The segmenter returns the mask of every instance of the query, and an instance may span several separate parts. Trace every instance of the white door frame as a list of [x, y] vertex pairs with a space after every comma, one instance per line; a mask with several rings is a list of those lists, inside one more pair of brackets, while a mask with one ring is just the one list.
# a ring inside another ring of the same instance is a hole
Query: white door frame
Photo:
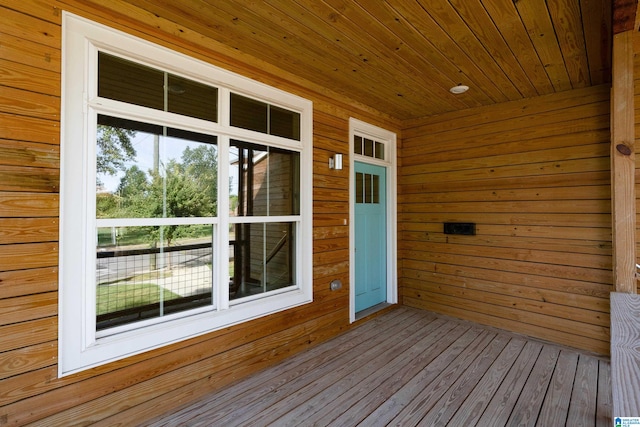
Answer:
[[[349, 122], [349, 230], [349, 275], [350, 291], [349, 295], [350, 301], [350, 323], [355, 321], [355, 206], [355, 190], [354, 186], [355, 178], [354, 165], [355, 161], [383, 166], [387, 168], [387, 220], [388, 224], [386, 232], [387, 244], [387, 303], [397, 303], [398, 298], [397, 279], [397, 174], [396, 151], [397, 137], [395, 133], [350, 117]], [[385, 144], [385, 161], [361, 155], [354, 154], [354, 135], [368, 137]]]

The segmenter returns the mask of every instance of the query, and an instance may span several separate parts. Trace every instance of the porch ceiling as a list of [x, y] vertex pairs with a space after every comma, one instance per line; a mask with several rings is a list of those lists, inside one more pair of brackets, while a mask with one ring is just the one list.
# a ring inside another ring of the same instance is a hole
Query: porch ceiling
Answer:
[[[610, 82], [611, 76], [612, 15], [611, 0], [558, 0], [547, 2], [536, 0], [340, 0], [124, 0], [153, 14], [239, 50], [300, 78], [400, 119], [408, 119], [472, 107], [497, 103]], [[461, 95], [453, 95], [448, 90], [457, 84], [469, 85], [471, 90]]]

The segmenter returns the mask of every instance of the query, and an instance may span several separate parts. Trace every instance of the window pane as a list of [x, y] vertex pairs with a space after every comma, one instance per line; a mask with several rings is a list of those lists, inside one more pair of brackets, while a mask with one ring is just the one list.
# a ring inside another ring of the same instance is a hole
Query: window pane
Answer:
[[295, 285], [295, 263], [294, 259], [295, 253], [295, 224], [291, 223], [269, 223], [265, 225], [265, 262], [266, 282], [267, 290], [273, 290]]
[[[217, 88], [174, 75], [105, 53], [99, 51], [98, 62], [98, 96], [124, 102], [210, 121], [217, 122]], [[165, 75], [167, 79], [166, 100], [165, 106]]]
[[164, 111], [164, 72], [107, 54], [99, 51], [98, 60], [98, 96]]
[[141, 321], [212, 304], [212, 288], [213, 284], [212, 263], [213, 252], [212, 237], [212, 225], [190, 225], [186, 226], [141, 227], [106, 227], [97, 229], [98, 244], [96, 272], [97, 294], [96, 306], [97, 312], [97, 330]]
[[295, 215], [299, 213], [300, 208], [299, 187], [299, 169], [300, 155], [296, 152], [251, 144], [233, 140], [231, 144], [230, 155], [231, 162], [230, 169], [230, 205], [233, 216], [264, 216]]
[[217, 148], [215, 136], [207, 135], [105, 116], [98, 116], [98, 123], [96, 167], [97, 171], [96, 218], [141, 218], [202, 217], [217, 216]]
[[278, 107], [233, 93], [230, 94], [230, 107], [231, 111], [230, 124], [236, 127], [295, 140], [300, 140], [300, 114], [296, 112]]
[[376, 141], [375, 144], [375, 158], [383, 160], [385, 159], [384, 154], [384, 144], [381, 143]]
[[231, 249], [229, 263], [230, 281], [229, 296], [231, 300], [295, 285], [295, 223], [258, 223], [256, 224], [236, 224], [233, 234], [234, 238], [230, 243]]
[[355, 154], [362, 154], [363, 152], [363, 141], [362, 137], [358, 136], [354, 136], [354, 150]]
[[231, 92], [230, 103], [231, 114], [230, 123], [232, 126], [264, 133], [267, 133], [267, 114], [268, 104], [258, 101], [232, 93]]
[[378, 175], [372, 175], [373, 182], [372, 183], [373, 200], [372, 202], [377, 205], [380, 201], [379, 192], [380, 194], [380, 176]]
[[174, 75], [168, 75], [168, 111], [187, 116], [215, 122], [217, 122], [217, 88]]
[[364, 138], [364, 155], [370, 157], [374, 157], [374, 140]]
[[365, 184], [364, 193], [365, 193], [364, 198], [364, 202], [367, 203], [372, 203], [372, 184], [373, 180], [371, 174], [364, 174], [365, 178], [364, 180]]
[[269, 134], [282, 137], [300, 141], [300, 114], [288, 110], [273, 106], [270, 106], [269, 111], [270, 121]]

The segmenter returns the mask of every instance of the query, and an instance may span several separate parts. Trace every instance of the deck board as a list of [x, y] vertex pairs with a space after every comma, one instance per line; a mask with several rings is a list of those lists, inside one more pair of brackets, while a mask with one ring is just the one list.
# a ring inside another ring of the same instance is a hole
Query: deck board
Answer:
[[529, 341], [525, 345], [524, 349], [515, 361], [504, 380], [496, 391], [489, 404], [482, 415], [479, 419], [476, 425], [490, 427], [502, 427], [506, 425], [514, 407], [538, 358], [543, 347], [542, 343]]
[[[423, 426], [448, 425], [451, 418], [461, 406], [464, 400], [475, 387], [482, 378], [488, 368], [504, 349], [508, 342], [508, 338], [501, 336], [494, 336], [482, 352], [474, 358], [468, 369], [460, 376], [437, 403], [435, 407], [425, 415], [419, 414], [415, 414], [419, 417], [413, 417], [412, 420], [422, 417], [417, 425]], [[413, 421], [408, 424], [413, 426]]]
[[[311, 398], [328, 388], [333, 384], [340, 381], [344, 381], [349, 374], [373, 363], [376, 356], [389, 357], [399, 353], [405, 349], [407, 340], [421, 329], [427, 316], [420, 316], [412, 321], [396, 324], [392, 329], [392, 336], [377, 337], [359, 346], [356, 350], [367, 350], [363, 352], [353, 352], [346, 356], [340, 355], [324, 366], [318, 367], [312, 372], [289, 383], [295, 385], [299, 382], [305, 383], [300, 389], [296, 386], [292, 388], [282, 387], [279, 391], [285, 391], [276, 396], [275, 400], [268, 400], [271, 404], [263, 404], [268, 399], [262, 398], [260, 402], [262, 407], [260, 411], [254, 412], [252, 417], [245, 420], [251, 425], [267, 425], [271, 422], [275, 422], [284, 417], [287, 412], [299, 409], [299, 404], [309, 408]], [[221, 425], [229, 425], [235, 421], [237, 417], [233, 416], [220, 419]], [[429, 318], [429, 324], [434, 319]]]
[[152, 427], [225, 425], [280, 426], [317, 426], [456, 425], [475, 426], [534, 425], [611, 425], [611, 372], [608, 360], [578, 351], [425, 311], [402, 307], [375, 318], [330, 341], [326, 342], [170, 414], [166, 414], [148, 425]]
[[579, 355], [574, 352], [561, 351], [556, 364], [536, 425], [542, 427], [548, 426], [558, 422], [562, 424], [566, 423], [575, 376]]
[[540, 411], [560, 353], [560, 349], [554, 346], [544, 346], [530, 374], [527, 378], [522, 391], [518, 399], [515, 403], [512, 409], [511, 415], [506, 425], [531, 426], [535, 426]]
[[640, 295], [617, 292], [612, 292], [610, 301], [611, 305], [611, 359], [613, 368], [611, 372], [613, 385], [613, 411], [615, 417], [637, 417], [640, 413]]
[[444, 321], [439, 324], [431, 323], [435, 329], [421, 338], [416, 335], [414, 344], [391, 361], [384, 361], [375, 375], [364, 373], [358, 378], [358, 382], [347, 387], [343, 384], [338, 384], [331, 390], [327, 390], [328, 394], [323, 400], [321, 410], [305, 418], [294, 418], [294, 423], [300, 419], [304, 419], [311, 424], [326, 425], [334, 421], [335, 414], [348, 414], [352, 420], [337, 420], [338, 425], [354, 424], [358, 418], [362, 418], [370, 413], [372, 408], [376, 407], [385, 400], [390, 390], [395, 389], [415, 375], [420, 367], [428, 364], [435, 356], [435, 348], [451, 344], [461, 332], [453, 331], [455, 325]]
[[473, 391], [466, 396], [464, 403], [460, 405], [455, 414], [448, 423], [451, 425], [464, 426], [477, 424], [479, 419], [489, 405], [498, 388], [502, 383], [506, 376], [526, 345], [525, 339], [515, 339], [510, 341], [492, 365], [484, 374]]
[[588, 426], [595, 426], [596, 422], [597, 382], [598, 372], [598, 361], [592, 358], [580, 357], [576, 372], [573, 390], [567, 419], [570, 419], [575, 425]]
[[361, 421], [388, 399], [390, 395], [396, 392], [405, 384], [414, 377], [459, 338], [468, 328], [460, 325], [454, 325], [448, 322], [445, 327], [441, 327], [423, 341], [417, 342], [410, 352], [406, 352], [406, 357], [398, 362], [397, 370], [389, 370], [388, 375], [384, 375], [380, 382], [376, 385], [373, 379], [378, 376], [373, 376], [358, 391], [366, 389], [366, 393], [353, 393], [340, 401], [339, 405], [324, 412], [321, 418], [317, 420], [317, 425], [355, 425]]
[[598, 366], [598, 388], [596, 400], [596, 427], [610, 427], [613, 417], [612, 412], [613, 408], [612, 393], [602, 393], [601, 390], [611, 390], [612, 387], [611, 382], [611, 368], [610, 363], [599, 361]]

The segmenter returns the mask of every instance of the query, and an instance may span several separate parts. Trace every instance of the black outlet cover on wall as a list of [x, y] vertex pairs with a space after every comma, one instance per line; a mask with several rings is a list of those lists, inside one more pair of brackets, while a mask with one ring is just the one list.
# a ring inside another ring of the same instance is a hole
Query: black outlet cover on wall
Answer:
[[475, 227], [475, 223], [446, 222], [444, 224], [444, 234], [469, 235], [476, 235]]

